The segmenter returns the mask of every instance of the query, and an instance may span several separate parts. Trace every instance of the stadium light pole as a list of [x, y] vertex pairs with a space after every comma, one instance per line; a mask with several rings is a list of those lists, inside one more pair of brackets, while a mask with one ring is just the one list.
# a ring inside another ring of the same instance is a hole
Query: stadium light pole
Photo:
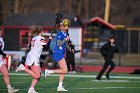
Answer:
[[109, 22], [110, 8], [110, 0], [105, 0], [106, 6], [105, 4], [105, 9], [104, 20], [107, 22]]

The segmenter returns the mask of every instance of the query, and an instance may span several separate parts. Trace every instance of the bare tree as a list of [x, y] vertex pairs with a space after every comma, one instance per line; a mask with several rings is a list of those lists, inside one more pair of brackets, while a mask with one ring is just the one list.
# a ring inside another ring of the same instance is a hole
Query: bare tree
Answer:
[[15, 15], [16, 14], [20, 11], [18, 11], [19, 7], [19, 0], [15, 0], [14, 11]]
[[[33, 13], [55, 13], [53, 14], [60, 12], [64, 12], [70, 14], [76, 14], [80, 15], [81, 18], [91, 18], [97, 16], [103, 18], [104, 16], [105, 0], [66, 0], [68, 1], [64, 0], [0, 0], [1, 1], [3, 18], [4, 18], [11, 14], [12, 13], [32, 14]], [[134, 21], [140, 16], [139, 11], [140, 13], [140, 6], [139, 8], [140, 2], [140, 0], [111, 0], [110, 17], [110, 22], [114, 24], [132, 24], [136, 24], [137, 21]]]
[[89, 13], [88, 9], [89, 11], [88, 6], [88, 1], [86, 0], [84, 0], [85, 4], [84, 6], [85, 8], [85, 17], [88, 18], [89, 17]]

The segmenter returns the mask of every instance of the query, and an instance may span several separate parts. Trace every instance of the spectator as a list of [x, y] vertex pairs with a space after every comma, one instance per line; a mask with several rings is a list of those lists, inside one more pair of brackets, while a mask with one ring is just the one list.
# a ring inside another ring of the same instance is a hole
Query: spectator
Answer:
[[105, 62], [103, 67], [101, 71], [99, 73], [96, 78], [98, 80], [100, 80], [103, 74], [110, 64], [110, 67], [106, 74], [106, 78], [109, 79], [110, 79], [109, 75], [111, 71], [115, 68], [115, 65], [112, 59], [114, 58], [114, 53], [116, 52], [117, 53], [118, 52], [118, 48], [116, 44], [115, 43], [115, 38], [114, 37], [110, 37], [108, 42], [101, 47], [100, 50], [101, 54], [104, 58]]
[[[66, 50], [66, 60], [68, 71], [68, 73], [74, 73], [72, 74], [76, 73], [75, 68], [75, 53], [72, 52], [67, 49]], [[72, 43], [72, 41], [69, 41], [68, 44], [72, 50], [73, 49], [75, 52], [75, 47]], [[72, 70], [71, 68], [72, 66]]]

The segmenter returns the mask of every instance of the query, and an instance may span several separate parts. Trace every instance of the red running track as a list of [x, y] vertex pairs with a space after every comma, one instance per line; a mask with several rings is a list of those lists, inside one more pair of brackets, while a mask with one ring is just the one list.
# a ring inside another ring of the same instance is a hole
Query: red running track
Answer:
[[[125, 73], [131, 73], [135, 71], [133, 70], [139, 69], [140, 71], [140, 67], [126, 67], [120, 66], [116, 66], [114, 70], [111, 72]], [[80, 70], [84, 72], [99, 72], [102, 68], [102, 66], [80, 66], [79, 68], [79, 66], [75, 68], [79, 71], [80, 71]]]
[[[92, 66], [85, 65], [81, 66], [76, 66], [76, 71], [79, 72], [99, 72], [102, 68], [102, 66]], [[133, 71], [137, 69], [140, 70], [140, 67], [126, 67], [120, 66], [116, 66], [114, 70], [111, 72], [120, 73], [130, 73], [135, 72]], [[42, 67], [42, 71], [43, 70], [47, 67]]]

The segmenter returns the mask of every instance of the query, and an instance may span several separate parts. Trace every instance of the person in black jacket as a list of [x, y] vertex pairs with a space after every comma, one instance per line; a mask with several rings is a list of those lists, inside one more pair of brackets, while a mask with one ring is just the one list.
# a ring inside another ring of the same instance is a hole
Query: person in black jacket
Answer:
[[98, 80], [100, 80], [105, 71], [108, 67], [110, 64], [110, 67], [105, 76], [106, 76], [107, 79], [110, 79], [109, 75], [111, 71], [115, 68], [115, 65], [112, 59], [114, 58], [114, 53], [117, 53], [118, 52], [118, 48], [116, 44], [115, 43], [115, 39], [113, 36], [109, 38], [109, 41], [100, 48], [100, 52], [101, 54], [104, 58], [105, 62], [102, 69], [99, 73], [96, 78]]
[[[68, 73], [76, 73], [75, 70], [75, 53], [72, 52], [67, 49], [66, 50], [66, 60], [68, 71]], [[72, 41], [69, 41], [68, 44], [72, 50], [73, 49], [75, 52], [75, 48], [73, 47], [75, 47], [72, 43]], [[71, 68], [72, 66], [72, 70]]]

